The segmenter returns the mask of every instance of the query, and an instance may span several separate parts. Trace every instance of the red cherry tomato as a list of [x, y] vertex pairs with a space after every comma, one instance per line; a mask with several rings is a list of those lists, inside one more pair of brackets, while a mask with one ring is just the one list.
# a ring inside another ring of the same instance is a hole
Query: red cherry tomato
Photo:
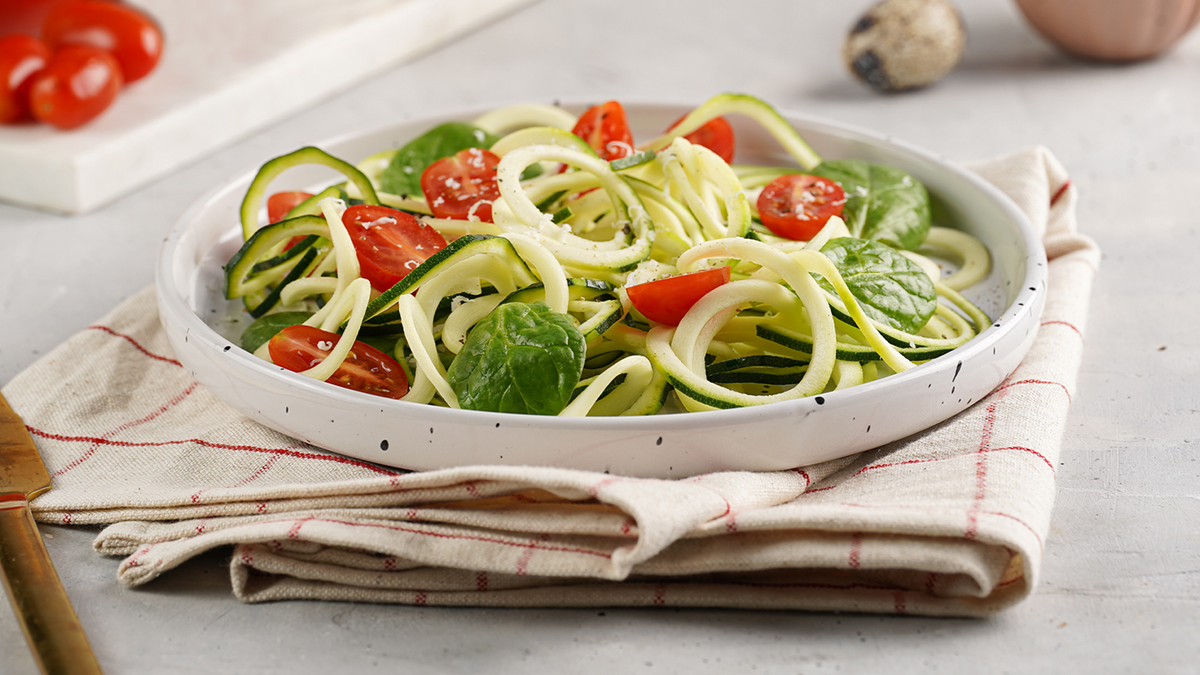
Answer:
[[[355, 341], [347, 357], [331, 377], [326, 382], [349, 389], [398, 400], [408, 392], [409, 386], [405, 372], [395, 360], [383, 352], [362, 342]], [[268, 348], [272, 361], [277, 365], [295, 372], [305, 371], [323, 361], [341, 339], [341, 335], [303, 324], [286, 327], [268, 341]]]
[[[723, 117], [715, 117], [691, 133], [684, 135], [685, 139], [692, 143], [705, 147], [717, 154], [727, 163], [732, 163], [734, 155], [735, 143], [735, 135], [731, 124]], [[668, 131], [675, 128], [686, 116], [686, 114], [669, 127]]]
[[33, 35], [39, 34], [45, 16], [49, 11], [55, 0], [0, 0], [0, 35], [8, 35], [18, 33]]
[[488, 150], [469, 148], [459, 152], [454, 156], [442, 158], [429, 165], [422, 174], [420, 182], [425, 197], [434, 216], [439, 218], [466, 219], [472, 214], [485, 222], [492, 222], [492, 202], [500, 196], [496, 175], [496, 167], [500, 161], [498, 156]]
[[120, 66], [109, 52], [94, 47], [79, 45], [68, 45], [55, 52], [47, 65], [34, 79], [30, 88], [30, 105], [33, 116], [38, 120], [64, 130], [75, 128], [94, 119], [110, 106], [120, 90], [123, 82]]
[[311, 193], [300, 191], [287, 191], [273, 194], [268, 197], [267, 204], [268, 222], [273, 223], [283, 220], [291, 210], [314, 195]]
[[161, 57], [163, 46], [163, 35], [156, 23], [146, 14], [127, 4], [103, 0], [65, 0], [51, 8], [43, 24], [43, 38], [55, 50], [65, 45], [88, 45], [112, 52], [119, 63], [126, 83], [141, 79], [154, 69]]
[[422, 262], [446, 246], [446, 240], [437, 230], [423, 223], [410, 214], [379, 205], [353, 205], [346, 210], [342, 219], [354, 243], [362, 277], [366, 278], [377, 290], [386, 291]]
[[586, 141], [597, 153], [600, 157], [606, 160], [620, 159], [633, 153], [633, 139], [623, 106], [618, 101], [609, 101], [586, 110], [578, 119], [572, 133]]
[[843, 189], [835, 182], [827, 178], [804, 174], [789, 174], [776, 179], [762, 190], [757, 200], [757, 207], [763, 224], [776, 235], [799, 241], [807, 241], [817, 234], [832, 216], [841, 216], [846, 199]]
[[15, 34], [0, 38], [0, 123], [8, 124], [32, 119], [29, 103], [29, 92], [34, 78], [47, 64], [51, 56], [49, 48], [41, 41], [29, 35]]
[[685, 274], [662, 278], [653, 281], [626, 287], [626, 292], [633, 306], [646, 318], [661, 324], [676, 326], [681, 322], [685, 314], [708, 292], [730, 281], [731, 273], [730, 267], [716, 267]]

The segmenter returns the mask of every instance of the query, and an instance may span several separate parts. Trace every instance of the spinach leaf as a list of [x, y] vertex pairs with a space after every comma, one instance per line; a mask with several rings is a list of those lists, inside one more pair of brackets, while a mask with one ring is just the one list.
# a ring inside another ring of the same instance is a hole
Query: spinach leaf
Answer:
[[286, 327], [302, 323], [313, 315], [309, 312], [299, 311], [279, 312], [265, 315], [252, 322], [243, 332], [240, 339], [242, 348], [252, 353]]
[[879, 240], [901, 249], [914, 250], [926, 239], [931, 223], [931, 208], [929, 196], [925, 187], [908, 173], [892, 167], [859, 160], [830, 160], [821, 163], [812, 173], [834, 180], [842, 186], [847, 198], [842, 216], [853, 236], [868, 239]]
[[448, 379], [463, 408], [468, 409], [515, 413], [556, 415], [567, 405], [581, 376], [586, 350], [584, 337], [570, 316], [551, 310], [545, 302], [526, 303], [512, 302], [501, 305], [472, 328], [462, 349], [448, 369]]
[[424, 170], [435, 161], [469, 148], [490, 148], [499, 138], [469, 123], [452, 121], [438, 125], [410, 142], [398, 150], [380, 176], [380, 189], [391, 194], [421, 196], [420, 177]]
[[[936, 293], [932, 279], [918, 266], [895, 249], [879, 242], [863, 239], [843, 237], [830, 240], [820, 249], [835, 264], [847, 285], [869, 317], [884, 324], [909, 333], [915, 333], [926, 324], [936, 309]], [[821, 284], [833, 293], [833, 288], [821, 279]]]

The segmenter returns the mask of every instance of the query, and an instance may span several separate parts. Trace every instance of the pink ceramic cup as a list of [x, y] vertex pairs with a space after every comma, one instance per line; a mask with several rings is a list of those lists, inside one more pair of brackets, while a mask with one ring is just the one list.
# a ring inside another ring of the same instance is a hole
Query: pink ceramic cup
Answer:
[[1088, 59], [1117, 62], [1148, 59], [1160, 55], [1179, 41], [1200, 21], [1200, 0], [1015, 0], [1027, 20], [1040, 34], [1067, 52]]

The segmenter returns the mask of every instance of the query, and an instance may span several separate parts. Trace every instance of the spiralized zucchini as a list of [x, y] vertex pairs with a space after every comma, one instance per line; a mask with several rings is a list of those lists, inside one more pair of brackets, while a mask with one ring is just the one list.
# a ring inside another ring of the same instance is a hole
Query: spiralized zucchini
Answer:
[[[459, 356], [473, 328], [505, 303], [543, 301], [555, 312], [570, 315], [588, 344], [581, 379], [562, 416], [653, 414], [667, 407], [672, 396], [684, 410], [695, 412], [792, 400], [857, 385], [906, 370], [961, 346], [990, 324], [988, 317], [961, 293], [990, 274], [990, 255], [980, 241], [958, 230], [934, 226], [922, 249], [904, 254], [930, 276], [938, 297], [934, 313], [919, 330], [907, 332], [872, 315], [822, 247], [849, 232], [837, 216], [808, 242], [789, 241], [762, 230], [752, 196], [777, 176], [815, 168], [822, 159], [775, 109], [753, 97], [723, 94], [696, 108], [673, 130], [642, 145], [632, 158], [608, 162], [570, 131], [576, 117], [555, 106], [522, 105], [499, 109], [473, 120], [479, 128], [502, 136], [490, 149], [500, 158], [496, 173], [500, 197], [491, 202], [492, 222], [435, 218], [421, 196], [386, 193], [380, 179], [394, 150], [375, 154], [355, 166], [311, 148], [267, 163], [240, 213], [247, 243], [226, 268], [228, 297], [242, 299], [253, 314], [309, 309], [308, 323], [345, 337], [325, 359], [301, 374], [324, 381], [342, 364], [356, 338], [389, 338], [411, 381], [406, 401], [453, 407], [460, 405], [446, 366]], [[382, 294], [362, 277], [354, 243], [341, 219], [350, 199], [366, 199], [416, 214], [452, 243]], [[742, 115], [763, 126], [799, 167], [732, 166], [712, 151], [683, 137], [721, 115]], [[732, 280], [705, 294], [676, 326], [656, 324], [635, 310], [625, 290], [637, 284], [721, 265], [731, 265]], [[282, 222], [261, 227], [254, 214], [272, 178], [287, 167], [286, 158], [329, 164], [350, 179], [320, 193]], [[942, 274], [938, 259], [955, 269]], [[269, 360], [265, 346], [255, 353]]]

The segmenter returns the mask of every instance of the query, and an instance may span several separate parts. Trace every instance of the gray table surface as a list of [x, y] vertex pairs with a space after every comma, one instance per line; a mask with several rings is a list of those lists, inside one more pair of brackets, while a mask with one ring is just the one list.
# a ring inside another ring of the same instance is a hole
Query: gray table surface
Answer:
[[[699, 1], [545, 0], [190, 165], [95, 213], [70, 219], [0, 204], [0, 382], [6, 382], [52, 348], [152, 282], [156, 249], [173, 220], [202, 192], [278, 154], [326, 137], [436, 111], [504, 102], [621, 99], [696, 103], [721, 90], [754, 93], [777, 105], [884, 132], [957, 160], [983, 159], [1037, 144], [1049, 147], [1069, 170], [1080, 193], [1080, 228], [1099, 241], [1106, 254], [1094, 290], [1084, 358], [1058, 470], [1059, 490], [1039, 588], [1026, 602], [987, 620], [735, 611], [437, 609], [327, 603], [242, 604], [232, 597], [222, 553], [206, 555], [142, 589], [126, 590], [114, 580], [118, 560], [100, 557], [89, 546], [95, 530], [44, 526], [48, 547], [107, 673], [123, 673], [513, 672], [784, 673], [857, 672], [1200, 672], [1200, 467], [1196, 448], [1200, 433], [1200, 292], [1195, 281], [1200, 177], [1200, 30], [1160, 60], [1125, 66], [1101, 66], [1065, 58], [1030, 31], [1010, 1], [961, 0], [971, 39], [962, 64], [936, 87], [900, 96], [879, 96], [850, 80], [839, 58], [842, 36], [869, 1], [818, 2], [807, 0]], [[25, 675], [36, 671], [16, 622], [5, 607], [0, 610], [0, 674]]]

